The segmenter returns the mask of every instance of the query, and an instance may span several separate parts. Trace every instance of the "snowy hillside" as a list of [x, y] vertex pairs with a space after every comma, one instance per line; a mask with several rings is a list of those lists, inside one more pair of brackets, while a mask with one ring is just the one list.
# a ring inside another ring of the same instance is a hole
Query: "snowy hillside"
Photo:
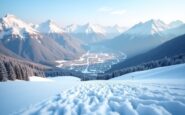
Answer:
[[16, 0], [1, 0], [0, 3], [0, 115], [185, 115], [185, 6], [185, 0], [86, 0]]
[[69, 35], [65, 34], [62, 29], [53, 22], [53, 21], [49, 20], [39, 25], [37, 25], [29, 24], [25, 22], [13, 15], [7, 14], [7, 15], [1, 18], [0, 19], [0, 51], [4, 53], [3, 54], [7, 55], [11, 55], [13, 54], [21, 57], [30, 61], [32, 61], [44, 64], [54, 62], [55, 60], [62, 59], [74, 59], [81, 55], [85, 50], [82, 44], [77, 40]]
[[165, 67], [161, 67], [153, 69], [142, 71], [130, 73], [119, 77], [113, 78], [113, 80], [134, 80], [132, 79], [137, 80], [143, 80], [150, 79], [148, 80], [154, 79], [152, 80], [159, 79], [167, 80], [170, 79], [177, 79], [181, 80], [181, 79], [185, 81], [185, 72], [184, 67], [185, 69], [185, 64], [177, 64], [179, 65], [174, 65]]
[[[62, 90], [62, 92], [33, 106], [32, 105], [14, 113], [18, 115], [21, 114], [31, 115], [29, 114], [35, 114], [54, 115], [52, 114], [61, 115], [78, 115], [85, 114], [92, 115], [96, 114], [101, 115], [120, 115], [118, 114], [125, 115], [184, 115], [185, 111], [185, 96], [184, 98], [185, 92], [185, 73], [183, 70], [185, 64], [180, 64], [182, 65], [177, 65], [168, 67], [155, 69], [153, 70], [144, 72], [139, 74], [131, 73], [135, 75], [134, 79], [128, 80], [120, 80], [122, 79], [117, 80], [99, 81], [91, 81], [81, 82], [77, 85], [71, 85], [71, 87], [76, 86], [72, 88], [67, 90]], [[138, 77], [144, 76], [142, 80], [134, 80]], [[156, 76], [159, 80], [151, 80]]]
[[0, 86], [0, 106], [1, 110], [0, 111], [0, 115], [7, 115], [15, 112], [16, 111], [31, 105], [34, 104], [38, 103], [40, 101], [44, 100], [65, 90], [70, 88], [74, 87], [80, 83], [80, 79], [73, 77], [68, 76], [66, 77], [62, 77], [48, 78], [34, 77], [30, 77], [30, 82], [18, 80], [16, 81], [10, 81], [2, 83], [1, 81]]
[[124, 33], [127, 34], [142, 35], [148, 35], [159, 34], [163, 31], [164, 31], [169, 28], [168, 25], [163, 22], [164, 21], [158, 20], [153, 20], [153, 19], [146, 22], [142, 23], [140, 23], [138, 24], [133, 27]]
[[41, 102], [34, 106], [31, 106], [22, 111], [16, 114], [37, 114], [54, 115], [52, 114], [61, 115], [80, 115], [85, 114], [92, 115], [96, 114], [101, 115], [173, 115], [183, 115], [185, 112], [185, 106], [184, 99], [185, 92], [184, 87], [185, 89], [185, 84], [172, 84], [168, 83], [148, 82], [142, 82], [120, 81], [104, 81], [104, 83], [101, 81], [89, 81], [91, 82], [86, 82], [72, 89], [62, 92], [54, 97], [47, 100]]

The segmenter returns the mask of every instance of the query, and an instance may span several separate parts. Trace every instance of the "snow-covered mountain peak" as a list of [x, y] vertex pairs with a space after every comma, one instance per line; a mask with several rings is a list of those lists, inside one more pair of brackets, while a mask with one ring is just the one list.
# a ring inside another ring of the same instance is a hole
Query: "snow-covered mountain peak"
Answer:
[[101, 28], [101, 26], [97, 24], [88, 23], [84, 25], [85, 32], [88, 34], [89, 33], [96, 33], [105, 34], [105, 30], [104, 30], [102, 26]]
[[49, 19], [45, 22], [49, 24], [51, 23], [54, 23], [54, 21], [50, 19]]
[[125, 33], [127, 34], [131, 34], [142, 35], [146, 35], [161, 34], [159, 33], [169, 28], [167, 24], [166, 25], [163, 21], [159, 20], [156, 20], [152, 19], [148, 21], [143, 23], [139, 23], [134, 26]]
[[87, 28], [91, 28], [94, 29], [92, 28], [97, 29], [94, 27], [99, 27], [100, 29], [101, 25], [97, 24], [94, 24], [89, 22], [83, 25]]
[[151, 19], [147, 21], [146, 22], [146, 23], [150, 23], [154, 24], [157, 23], [155, 24], [159, 23], [163, 23], [163, 21], [159, 19]]
[[175, 28], [180, 26], [184, 24], [185, 23], [180, 20], [175, 20], [177, 21], [171, 21], [173, 22], [169, 23], [169, 27], [171, 28]]
[[88, 21], [85, 25], [84, 23], [84, 26], [91, 27], [94, 25], [95, 24], [93, 24], [89, 22]]
[[121, 33], [127, 30], [129, 28], [120, 26], [117, 24], [116, 24], [111, 28], [113, 29], [119, 33]]
[[7, 18], [16, 18], [16, 16], [12, 14], [8, 14], [8, 13], [4, 16]]
[[83, 35], [85, 36], [90, 35], [86, 38], [92, 38], [93, 40], [95, 35], [96, 37], [102, 39], [100, 40], [114, 38], [116, 36], [127, 30], [127, 28], [116, 25], [110, 26], [104, 26], [97, 24], [89, 23], [85, 23], [87, 24], [81, 25], [74, 24], [67, 26], [66, 25], [65, 32], [75, 34], [78, 36], [76, 37], [80, 37], [77, 35]]
[[55, 21], [54, 21], [50, 19], [44, 22], [42, 22], [50, 26], [58, 26]]
[[[120, 28], [122, 27], [117, 24], [116, 24], [111, 27], [115, 28]], [[112, 26], [108, 26], [110, 27]]]
[[51, 20], [47, 20], [47, 21], [40, 24], [36, 27], [37, 30], [42, 33], [62, 33], [65, 31], [59, 27], [55, 22]]
[[17, 35], [21, 37], [22, 38], [26, 37], [25, 36], [24, 34], [26, 33], [31, 35], [32, 34], [37, 34], [37, 31], [33, 29], [30, 25], [19, 19], [15, 16], [10, 14], [5, 15], [3, 18], [0, 19], [0, 31], [1, 29], [0, 35], [1, 39], [4, 35]]
[[162, 27], [167, 26], [164, 22], [158, 19], [159, 20], [152, 19], [144, 23], [143, 24], [143, 25], [148, 26], [152, 27], [150, 28], [153, 29], [156, 27]]
[[64, 30], [66, 31], [64, 32], [71, 33], [75, 33], [75, 32], [77, 29], [79, 25], [75, 24], [71, 24], [71, 25], [66, 26]]
[[95, 33], [104, 34], [105, 32], [104, 28], [101, 26], [97, 24], [93, 24], [88, 22], [89, 23], [87, 23], [83, 25], [78, 25], [74, 24], [70, 25], [65, 28], [66, 32], [73, 33], [83, 33], [88, 34]]

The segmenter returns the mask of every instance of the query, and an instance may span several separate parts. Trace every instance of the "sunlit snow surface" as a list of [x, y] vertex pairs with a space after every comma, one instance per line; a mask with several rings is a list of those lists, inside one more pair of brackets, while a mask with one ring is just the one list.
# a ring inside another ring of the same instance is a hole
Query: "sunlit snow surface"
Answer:
[[57, 95], [52, 98], [42, 102], [34, 106], [27, 108], [23, 111], [16, 114], [23, 114], [28, 115], [26, 114], [37, 115], [39, 114], [44, 115], [61, 115], [65, 114], [70, 115], [79, 115], [83, 114], [84, 115], [88, 114], [93, 115], [97, 114], [102, 115], [108, 115], [110, 114], [115, 115], [119, 114], [124, 115], [170, 115], [170, 114], [177, 115], [184, 115], [185, 111], [185, 86], [182, 82], [178, 82], [148, 81], [89, 81], [82, 84], [72, 89], [63, 92]]
[[176, 65], [168, 66], [164, 67], [160, 67], [153, 69], [142, 71], [134, 72], [130, 73], [117, 77], [116, 77], [111, 80], [148, 80], [146, 79], [151, 80], [155, 80], [157, 79], [162, 80], [166, 80], [166, 82], [170, 79], [178, 79], [183, 81], [184, 78], [185, 80], [185, 64], [178, 64]]
[[0, 82], [0, 115], [8, 115], [15, 112], [20, 110], [31, 105], [33, 105], [41, 101], [51, 97], [67, 89], [74, 87], [79, 84], [80, 84], [80, 80], [79, 78], [67, 76], [68, 77], [61, 77], [49, 78], [31, 77], [29, 82], [27, 81], [15, 80], [17, 81]]
[[[185, 74], [184, 67], [185, 69], [185, 64], [180, 64], [178, 65], [158, 68], [140, 72], [136, 72], [125, 75], [118, 78], [114, 80], [110, 80], [90, 81], [80, 81], [76, 78], [64, 77], [58, 77], [50, 80], [54, 82], [38, 82], [38, 84], [32, 82], [24, 83], [24, 85], [19, 85], [21, 83], [15, 82], [16, 85], [1, 85], [0, 89], [4, 89], [4, 91], [0, 96], [3, 95], [4, 98], [0, 97], [0, 101], [1, 101], [7, 104], [0, 103], [0, 106], [4, 108], [0, 112], [1, 113], [7, 109], [12, 109], [13, 114], [20, 115], [115, 115], [119, 114], [124, 115], [185, 115]], [[125, 77], [128, 77], [128, 79], [121, 80]], [[14, 104], [14, 111], [11, 107], [13, 107], [12, 104]], [[12, 103], [13, 100], [16, 104]], [[134, 78], [131, 77], [133, 74]], [[156, 76], [155, 80], [153, 78]], [[14, 89], [17, 87], [18, 89]]]

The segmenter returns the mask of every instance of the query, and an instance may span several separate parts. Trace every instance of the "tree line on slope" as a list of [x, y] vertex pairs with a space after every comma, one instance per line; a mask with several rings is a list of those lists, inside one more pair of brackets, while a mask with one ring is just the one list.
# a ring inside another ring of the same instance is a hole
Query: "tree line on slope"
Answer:
[[96, 80], [94, 79], [101, 80], [105, 80], [120, 76], [125, 74], [133, 72], [146, 70], [155, 68], [160, 67], [168, 66], [172, 65], [185, 63], [185, 54], [181, 54], [171, 57], [165, 57], [161, 59], [157, 60], [155, 60], [143, 63], [136, 66], [135, 66], [124, 68], [123, 69], [108, 73], [94, 75], [88, 74], [84, 74], [80, 72], [64, 70], [60, 68], [49, 68], [41, 65], [28, 62], [19, 60], [5, 56], [0, 55], [0, 81], [13, 80], [19, 79], [20, 80], [29, 80], [28, 76], [41, 76], [45, 77], [50, 76], [50, 77], [61, 76], [74, 76], [78, 77], [82, 80]]
[[103, 79], [104, 80], [110, 79], [116, 77], [129, 73], [133, 72], [146, 70], [155, 68], [160, 67], [168, 66], [172, 65], [185, 63], [185, 54], [181, 54], [171, 57], [165, 57], [161, 59], [157, 60], [155, 60], [144, 63], [137, 65], [138, 66], [127, 67], [120, 70], [114, 71], [110, 73], [101, 74], [97, 75], [96, 79], [101, 80]]
[[185, 54], [181, 54], [171, 57], [167, 57], [167, 56], [161, 59], [157, 60], [155, 60], [147, 62], [134, 66], [124, 68], [120, 70], [114, 71], [109, 73], [99, 74], [85, 74], [80, 72], [68, 70], [60, 69], [62, 68], [57, 68], [47, 69], [45, 72], [45, 76], [55, 77], [56, 76], [74, 76], [86, 81], [87, 80], [106, 80], [123, 75], [129, 73], [133, 72], [146, 70], [155, 68], [160, 67], [168, 66], [172, 65], [185, 63]]
[[45, 75], [44, 76], [44, 72], [46, 68], [46, 67], [41, 65], [32, 63], [25, 61], [23, 61], [13, 58], [3, 55], [0, 54], [0, 81], [14, 80], [18, 79], [20, 80], [24, 80], [28, 81], [29, 79], [28, 75], [29, 76], [39, 76], [44, 77]]
[[82, 80], [89, 80], [85, 78], [90, 78], [94, 79], [92, 78], [96, 79], [96, 75], [95, 78], [93, 75], [81, 73], [82, 72], [71, 70], [67, 70], [60, 68], [50, 68], [52, 69], [47, 69], [45, 72], [45, 76], [48, 77], [64, 76], [74, 76], [80, 78]]

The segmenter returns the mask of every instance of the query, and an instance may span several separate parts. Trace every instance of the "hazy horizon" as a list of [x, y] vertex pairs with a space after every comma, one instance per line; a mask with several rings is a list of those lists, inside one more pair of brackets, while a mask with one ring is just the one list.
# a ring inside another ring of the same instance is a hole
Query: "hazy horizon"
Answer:
[[84, 24], [88, 22], [96, 24], [100, 24], [106, 26], [118, 24], [120, 26], [124, 26], [128, 27], [133, 25], [139, 22], [144, 22], [151, 19], [160, 19], [166, 23], [176, 20], [180, 20], [185, 22], [185, 16], [184, 18], [185, 10], [185, 6], [184, 8], [185, 1], [181, 0], [172, 1], [170, 0], [153, 0], [147, 1], [143, 0], [127, 1], [123, 1], [119, 0], [115, 2], [110, 0], [92, 1], [81, 0], [77, 1], [69, 0], [68, 1], [62, 0], [48, 1], [50, 0], [39, 0], [35, 1], [27, 0], [12, 1], [2, 0], [0, 6], [1, 7], [0, 14], [1, 17], [8, 13], [15, 15], [20, 18], [30, 23], [37, 24], [41, 23], [49, 19], [54, 20], [58, 24], [62, 26], [73, 24]]

